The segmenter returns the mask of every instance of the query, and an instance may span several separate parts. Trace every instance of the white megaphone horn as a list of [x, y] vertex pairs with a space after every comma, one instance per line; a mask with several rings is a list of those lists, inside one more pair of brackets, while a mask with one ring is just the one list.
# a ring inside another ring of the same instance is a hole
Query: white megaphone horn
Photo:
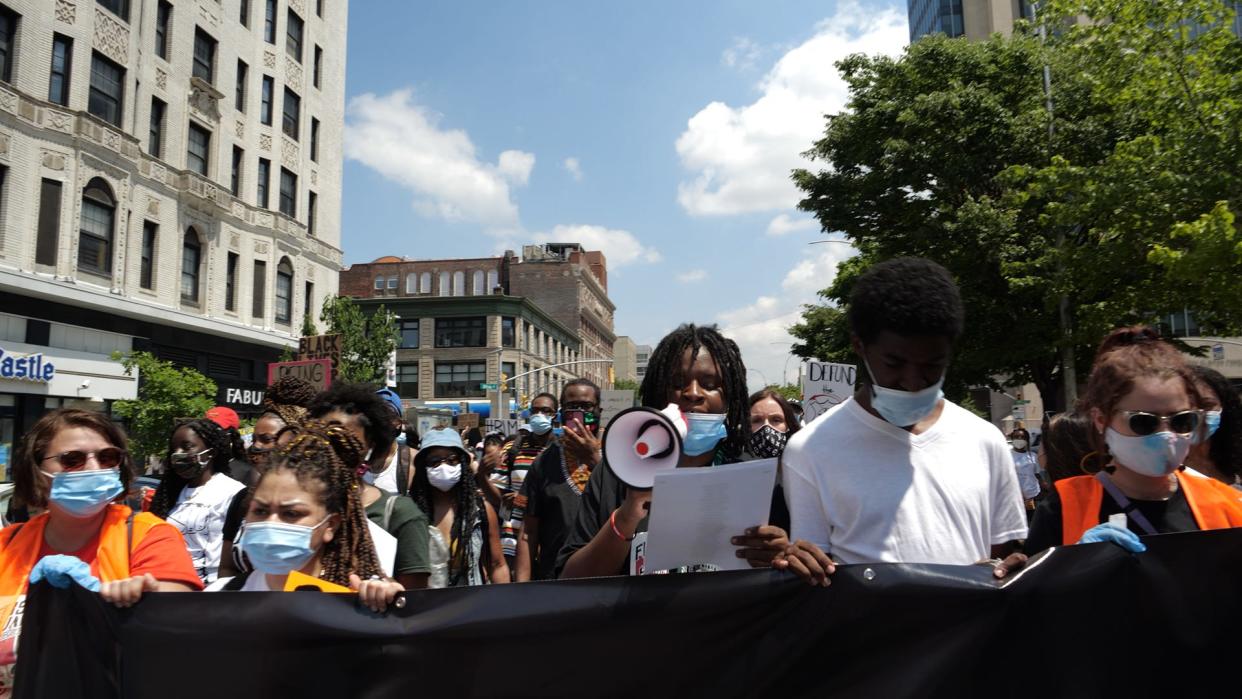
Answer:
[[621, 411], [610, 421], [604, 433], [602, 448], [604, 458], [615, 475], [629, 487], [642, 490], [652, 489], [656, 473], [675, 469], [680, 461], [683, 439], [687, 431], [686, 420], [676, 404], [671, 404], [661, 411], [645, 407], [636, 407]]

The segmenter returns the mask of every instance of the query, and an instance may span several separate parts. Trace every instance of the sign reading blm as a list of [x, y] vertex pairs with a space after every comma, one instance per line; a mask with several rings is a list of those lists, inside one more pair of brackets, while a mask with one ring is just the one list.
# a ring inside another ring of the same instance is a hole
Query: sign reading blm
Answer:
[[328, 358], [284, 362], [268, 363], [268, 386], [280, 378], [291, 375], [305, 380], [312, 384], [318, 392], [325, 390], [331, 385], [332, 369], [332, 363]]
[[857, 369], [854, 365], [846, 364], [811, 361], [806, 364], [802, 382], [802, 396], [804, 415], [804, 423], [808, 423], [818, 416], [844, 401], [853, 394]]
[[299, 339], [298, 360], [327, 359], [331, 361], [332, 374], [336, 376], [342, 352], [342, 336], [338, 334], [330, 335], [306, 336]]

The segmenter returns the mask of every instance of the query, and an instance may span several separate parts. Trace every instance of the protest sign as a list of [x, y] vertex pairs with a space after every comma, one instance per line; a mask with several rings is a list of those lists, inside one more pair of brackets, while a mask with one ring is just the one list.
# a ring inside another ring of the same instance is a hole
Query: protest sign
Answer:
[[853, 394], [857, 370], [855, 365], [813, 361], [806, 362], [802, 380], [802, 402], [804, 414], [804, 423], [809, 423], [816, 417], [843, 402]]
[[318, 391], [326, 390], [331, 384], [332, 372], [332, 362], [329, 358], [322, 359], [312, 359], [296, 361], [268, 363], [268, 385], [285, 376], [295, 376], [309, 382]]

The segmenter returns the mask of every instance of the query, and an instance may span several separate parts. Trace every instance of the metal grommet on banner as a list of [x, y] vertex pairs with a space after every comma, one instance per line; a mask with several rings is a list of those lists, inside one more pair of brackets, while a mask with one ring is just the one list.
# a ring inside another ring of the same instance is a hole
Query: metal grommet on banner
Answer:
[[866, 568], [863, 572], [863, 577], [868, 581], [874, 580], [876, 576], [876, 572], [871, 568]]
[[406, 599], [403, 593], [395, 597], [393, 605], [396, 609], [403, 609], [406, 605]]

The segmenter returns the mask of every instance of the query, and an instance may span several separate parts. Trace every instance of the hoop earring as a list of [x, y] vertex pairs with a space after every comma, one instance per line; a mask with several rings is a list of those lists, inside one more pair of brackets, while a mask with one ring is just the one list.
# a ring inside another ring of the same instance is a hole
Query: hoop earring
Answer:
[[[1093, 475], [1098, 472], [1108, 470], [1107, 456], [1101, 452], [1095, 451], [1090, 451], [1081, 458], [1078, 466], [1083, 475]], [[1094, 466], [1094, 470], [1090, 467]]]

